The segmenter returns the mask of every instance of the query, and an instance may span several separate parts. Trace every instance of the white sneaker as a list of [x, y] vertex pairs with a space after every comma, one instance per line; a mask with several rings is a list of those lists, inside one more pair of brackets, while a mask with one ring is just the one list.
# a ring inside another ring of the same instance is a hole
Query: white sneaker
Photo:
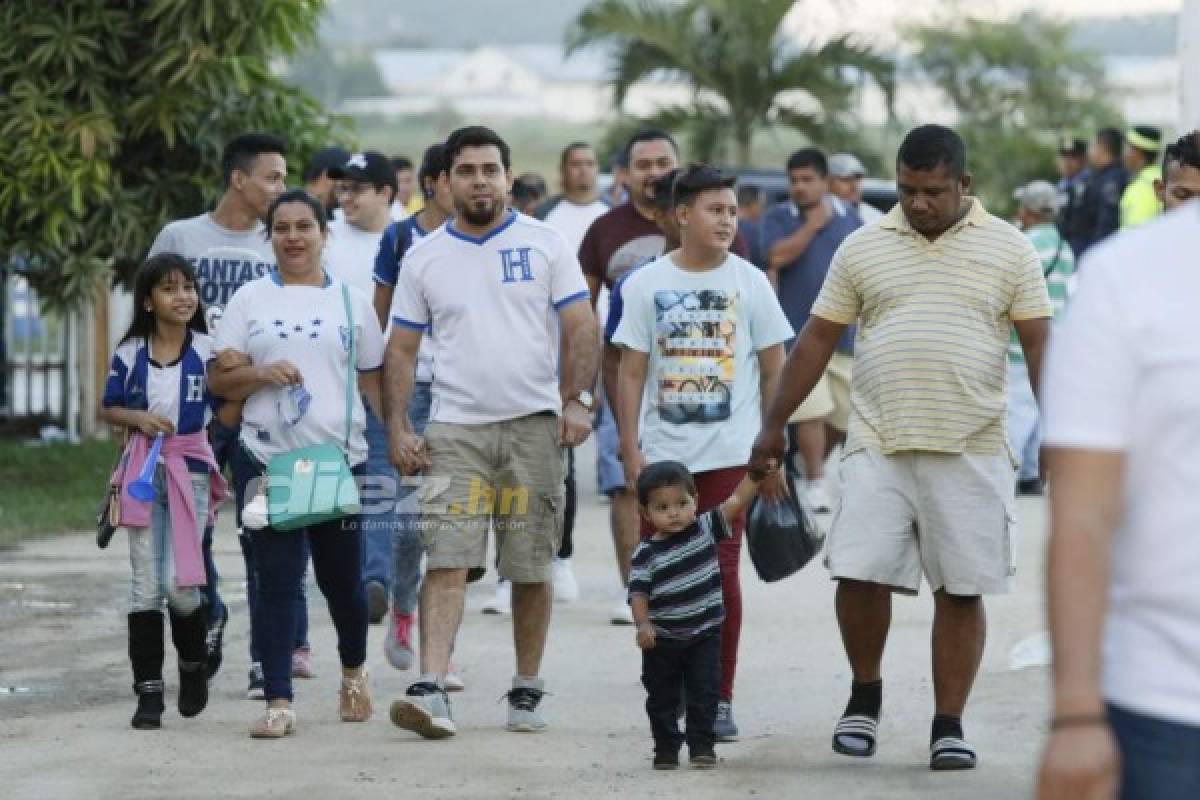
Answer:
[[618, 595], [610, 613], [610, 622], [615, 625], [632, 625], [634, 621], [631, 608], [628, 602], [626, 594], [626, 590], [623, 586]]
[[444, 676], [443, 683], [444, 689], [448, 692], [464, 691], [465, 687], [465, 682], [459, 669], [452, 659], [448, 665], [448, 670]]
[[552, 577], [554, 601], [562, 603], [571, 603], [579, 598], [579, 588], [570, 561], [566, 559], [555, 558], [552, 565]]
[[500, 615], [507, 615], [511, 614], [511, 583], [506, 580], [499, 580], [495, 594], [483, 605], [482, 610], [483, 614]]
[[822, 482], [811, 482], [806, 486], [805, 493], [805, 497], [810, 507], [814, 513], [829, 513], [832, 507], [831, 502]]

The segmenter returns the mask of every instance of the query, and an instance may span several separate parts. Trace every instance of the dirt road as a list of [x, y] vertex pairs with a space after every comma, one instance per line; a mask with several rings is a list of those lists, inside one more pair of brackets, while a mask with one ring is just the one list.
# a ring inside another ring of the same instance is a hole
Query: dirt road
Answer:
[[[544, 672], [551, 695], [542, 702], [552, 730], [539, 736], [504, 732], [504, 706], [498, 700], [508, 687], [513, 667], [510, 620], [478, 612], [493, 588], [491, 576], [471, 588], [458, 656], [469, 688], [453, 698], [460, 734], [449, 741], [426, 742], [389, 724], [386, 708], [413, 676], [393, 671], [382, 656], [383, 628], [371, 629], [369, 659], [377, 715], [365, 725], [341, 724], [336, 717], [337, 661], [330, 622], [315, 587], [309, 590], [317, 679], [297, 682], [298, 734], [281, 741], [251, 741], [244, 731], [259, 707], [244, 698], [246, 618], [240, 553], [226, 515], [216, 545], [225, 595], [233, 610], [225, 666], [213, 683], [210, 707], [198, 718], [186, 721], [169, 709], [160, 732], [133, 731], [127, 722], [134, 706], [125, 647], [124, 619], [129, 569], [123, 540], [99, 552], [88, 535], [66, 536], [0, 554], [0, 798], [389, 798], [728, 798], [791, 798], [1009, 800], [1028, 797], [1046, 713], [1046, 670], [1009, 670], [1009, 653], [1017, 643], [1041, 629], [1042, 502], [1020, 500], [1020, 570], [1012, 594], [989, 600], [989, 650], [965, 721], [967, 735], [980, 751], [981, 767], [972, 773], [933, 774], [925, 767], [932, 703], [928, 648], [932, 598], [898, 600], [885, 666], [885, 696], [879, 755], [865, 762], [836, 756], [828, 745], [833, 724], [845, 701], [849, 677], [833, 617], [831, 582], [817, 563], [782, 584], [763, 585], [744, 560], [745, 619], [735, 709], [742, 740], [717, 747], [723, 764], [714, 772], [653, 772], [633, 630], [607, 622], [616, 586], [605, 506], [594, 494], [590, 448], [581, 452], [581, 502], [575, 566], [583, 591], [579, 603], [556, 607]], [[168, 709], [174, 701], [173, 655], [168, 655]]]

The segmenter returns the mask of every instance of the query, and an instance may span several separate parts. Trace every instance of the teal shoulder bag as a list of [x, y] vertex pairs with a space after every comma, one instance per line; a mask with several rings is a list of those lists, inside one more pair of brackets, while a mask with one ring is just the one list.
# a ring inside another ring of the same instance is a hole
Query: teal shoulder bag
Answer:
[[267, 493], [270, 527], [279, 531], [291, 531], [356, 514], [362, 510], [356, 483], [347, 461], [353, 422], [354, 395], [356, 387], [356, 337], [354, 317], [347, 286], [342, 284], [342, 293], [349, 330], [349, 356], [347, 376], [344, 449], [332, 443], [316, 444], [273, 456], [266, 467]]

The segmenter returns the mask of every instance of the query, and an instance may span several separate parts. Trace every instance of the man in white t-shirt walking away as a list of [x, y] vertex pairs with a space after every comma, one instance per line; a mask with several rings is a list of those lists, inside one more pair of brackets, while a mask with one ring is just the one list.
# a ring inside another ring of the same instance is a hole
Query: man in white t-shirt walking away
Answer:
[[[595, 152], [590, 143], [574, 142], [565, 146], [560, 158], [560, 175], [562, 194], [552, 198], [537, 209], [536, 215], [563, 234], [573, 251], [577, 252], [587, 230], [595, 219], [608, 211], [609, 206], [599, 198], [597, 186], [598, 164]], [[568, 450], [567, 503], [562, 544], [554, 563], [553, 582], [555, 601], [570, 602], [578, 598], [578, 584], [570, 563], [573, 552], [573, 537], [577, 491], [575, 476], [574, 451]]]
[[[370, 299], [375, 290], [374, 268], [382, 237], [391, 220], [391, 209], [397, 186], [396, 175], [387, 157], [378, 151], [352, 153], [345, 163], [330, 170], [335, 192], [344, 215], [330, 223], [325, 255], [327, 268], [333, 277], [359, 289]], [[382, 623], [387, 611], [392, 569], [392, 541], [397, 520], [393, 509], [363, 515], [363, 577], [368, 603], [368, 616], [372, 624]], [[387, 434], [382, 422], [366, 405], [367, 409], [366, 438], [368, 443], [367, 476], [369, 481], [392, 480], [394, 476], [387, 460]]]
[[1189, 800], [1200, 795], [1200, 538], [1200, 319], [1195, 312], [1200, 283], [1195, 254], [1200, 242], [1200, 204], [1194, 202], [1086, 251], [1081, 282], [1051, 342], [1044, 379], [1044, 436], [1051, 484], [1048, 577], [1049, 620], [1054, 656], [1054, 710], [1039, 779], [1038, 800]]
[[[547, 727], [537, 708], [545, 690], [539, 674], [550, 619], [552, 560], [560, 544], [564, 497], [565, 457], [561, 448], [578, 446], [590, 434], [599, 340], [588, 289], [575, 254], [560, 234], [546, 224], [504, 207], [512, 181], [509, 146], [494, 132], [481, 126], [456, 130], [446, 142], [444, 154], [456, 208], [455, 218], [413, 245], [404, 258], [393, 302], [392, 327], [385, 363], [385, 403], [393, 463], [407, 475], [424, 471], [425, 486], [420, 490], [427, 569], [420, 592], [420, 677], [390, 709], [393, 723], [428, 738], [444, 738], [456, 732], [444, 686], [451, 648], [461, 622], [468, 569], [486, 567], [488, 529], [495, 528], [499, 576], [511, 581], [516, 670], [510, 690], [507, 729], [534, 733]], [[413, 433], [407, 413], [419, 345], [427, 331], [434, 343], [433, 405], [424, 437]], [[560, 331], [564, 346], [559, 380]]]

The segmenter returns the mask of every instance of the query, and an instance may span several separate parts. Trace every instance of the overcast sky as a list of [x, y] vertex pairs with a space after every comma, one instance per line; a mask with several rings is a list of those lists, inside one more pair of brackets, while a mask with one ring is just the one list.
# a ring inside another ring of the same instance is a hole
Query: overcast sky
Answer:
[[[790, 27], [798, 33], [827, 33], [831, 26], [886, 39], [896, 26], [931, 18], [946, 12], [956, 4], [951, 0], [802, 0], [793, 12]], [[971, 0], [957, 3], [958, 10], [976, 15], [1009, 15], [1032, 9], [1051, 16], [1098, 15], [1121, 15], [1179, 10], [1183, 0], [1039, 0]]]

